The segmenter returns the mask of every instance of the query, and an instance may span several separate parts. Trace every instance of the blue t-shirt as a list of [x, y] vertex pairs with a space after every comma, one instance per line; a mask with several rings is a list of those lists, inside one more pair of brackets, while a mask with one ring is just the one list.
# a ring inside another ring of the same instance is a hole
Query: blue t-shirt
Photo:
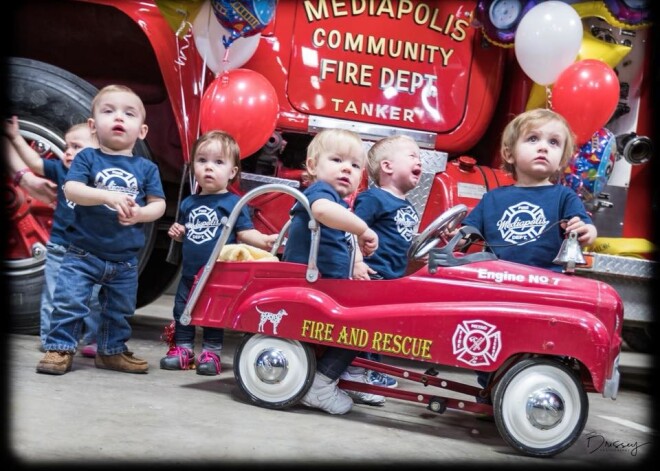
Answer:
[[[182, 277], [189, 278], [194, 277], [202, 266], [206, 264], [222, 232], [221, 221], [224, 216], [228, 217], [240, 198], [231, 192], [221, 194], [199, 195], [191, 195], [184, 199], [180, 207], [178, 222], [186, 227], [182, 248], [182, 258], [183, 262]], [[237, 232], [254, 228], [247, 207], [244, 206], [226, 243], [235, 243]]]
[[49, 239], [51, 243], [67, 247], [68, 243], [66, 232], [66, 227], [74, 221], [74, 211], [75, 203], [68, 201], [65, 196], [63, 189], [64, 183], [68, 170], [61, 160], [43, 159], [43, 171], [45, 177], [57, 184], [57, 201], [55, 210], [53, 214], [53, 220]]
[[567, 220], [578, 215], [584, 223], [593, 224], [582, 202], [574, 191], [562, 185], [556, 184], [547, 186], [529, 187], [506, 186], [494, 189], [486, 193], [478, 204], [464, 220], [462, 224], [476, 227], [483, 235], [493, 251], [500, 259], [548, 269], [561, 272], [563, 266], [552, 263], [559, 251], [564, 238], [564, 232], [559, 224], [552, 225], [561, 220]]
[[[138, 156], [109, 155], [98, 149], [86, 148], [77, 154], [67, 174], [66, 181], [76, 181], [85, 183], [89, 187], [98, 188], [130, 194], [139, 206], [145, 206], [147, 196], [165, 199], [157, 166], [146, 158]], [[127, 226], [119, 224], [116, 210], [104, 205], [85, 206], [77, 204], [74, 209], [74, 221], [67, 229], [67, 238], [73, 244], [103, 259], [116, 262], [127, 261], [137, 256], [145, 242], [144, 223]]]
[[403, 277], [408, 263], [407, 252], [411, 244], [415, 229], [419, 223], [419, 216], [411, 203], [406, 199], [402, 199], [380, 188], [371, 188], [359, 194], [354, 202], [354, 213], [366, 222], [369, 227], [377, 233], [379, 244], [378, 249], [370, 256], [364, 258], [364, 262], [385, 279], [391, 279]]
[[[321, 233], [317, 263], [319, 271], [324, 278], [334, 278], [343, 279], [348, 278], [350, 257], [348, 241], [345, 232], [319, 224]], [[310, 220], [308, 212], [297, 202], [291, 211], [293, 217], [289, 227], [288, 236], [283, 256], [283, 261], [295, 262], [307, 264], [309, 256], [311, 243], [311, 232], [307, 226]], [[332, 187], [326, 182], [318, 181], [309, 186], [304, 192], [311, 206], [316, 200], [327, 199], [348, 208], [348, 205]]]

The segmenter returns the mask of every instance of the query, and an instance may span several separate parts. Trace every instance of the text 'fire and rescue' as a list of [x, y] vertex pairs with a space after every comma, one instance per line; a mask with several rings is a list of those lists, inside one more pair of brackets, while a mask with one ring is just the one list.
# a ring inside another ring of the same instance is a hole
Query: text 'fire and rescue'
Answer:
[[433, 340], [377, 331], [370, 332], [361, 328], [341, 326], [335, 338], [335, 324], [308, 320], [303, 320], [301, 336], [316, 340], [349, 346], [362, 347], [369, 345], [373, 351], [394, 354], [401, 354], [420, 359], [431, 359], [430, 350]]

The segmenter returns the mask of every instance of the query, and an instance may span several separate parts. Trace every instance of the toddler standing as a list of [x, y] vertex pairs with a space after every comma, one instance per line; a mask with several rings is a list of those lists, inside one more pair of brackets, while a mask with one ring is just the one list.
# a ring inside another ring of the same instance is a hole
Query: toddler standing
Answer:
[[[195, 325], [181, 325], [180, 320], [196, 275], [207, 262], [221, 233], [221, 221], [224, 216], [228, 217], [240, 198], [235, 194], [228, 191], [228, 186], [240, 177], [240, 154], [238, 144], [230, 135], [220, 131], [211, 131], [199, 137], [192, 150], [192, 169], [200, 190], [199, 194], [190, 195], [181, 202], [178, 220], [169, 228], [168, 235], [175, 240], [183, 243], [182, 249], [183, 267], [181, 277], [175, 297], [173, 312], [174, 320], [174, 343], [160, 362], [160, 368], [168, 370], [185, 370], [195, 364], [197, 375], [218, 375], [221, 369], [220, 353], [223, 345], [224, 329], [203, 327], [202, 352], [195, 361], [194, 350]], [[248, 210], [244, 206], [227, 242], [232, 243], [238, 241], [264, 249], [271, 248], [278, 234], [265, 235], [254, 228]]]
[[[75, 204], [66, 199], [63, 189], [64, 182], [69, 169], [78, 152], [87, 147], [99, 147], [87, 123], [74, 124], [64, 135], [65, 149], [61, 159], [43, 159], [25, 140], [20, 133], [17, 116], [13, 116], [5, 125], [5, 133], [11, 145], [6, 147], [8, 164], [15, 172], [15, 180], [17, 184], [28, 170], [44, 177], [55, 183], [57, 203], [53, 216], [50, 236], [46, 246], [46, 260], [44, 268], [44, 284], [41, 297], [40, 312], [40, 341], [43, 349], [50, 326], [53, 307], [52, 302], [56, 279], [67, 246], [66, 227], [73, 221]], [[96, 284], [89, 303], [90, 315], [84, 318], [84, 331], [80, 342], [83, 346], [81, 353], [85, 356], [94, 358], [96, 354], [96, 334], [100, 321], [100, 306], [98, 302], [98, 292], [101, 286]], [[26, 164], [28, 168], [21, 168]]]
[[126, 343], [132, 331], [129, 319], [135, 312], [138, 283], [138, 254], [146, 242], [143, 223], [152, 222], [161, 217], [165, 211], [165, 198], [157, 166], [146, 158], [133, 155], [133, 149], [138, 139], [145, 139], [148, 130], [144, 105], [139, 97], [130, 88], [119, 85], [108, 85], [99, 91], [92, 102], [92, 117], [88, 121], [90, 128], [97, 135], [99, 149], [87, 148], [78, 153], [69, 170], [64, 187], [65, 197], [76, 204], [73, 221], [67, 228], [68, 247], [58, 273], [54, 295], [51, 326], [44, 345], [46, 353], [35, 369], [40, 373], [62, 375], [71, 369], [78, 338], [83, 321], [89, 314], [89, 302], [96, 284], [101, 285], [98, 297], [101, 307], [101, 325], [97, 332], [96, 367], [130, 373], [147, 373], [148, 362], [136, 357], [128, 349]]

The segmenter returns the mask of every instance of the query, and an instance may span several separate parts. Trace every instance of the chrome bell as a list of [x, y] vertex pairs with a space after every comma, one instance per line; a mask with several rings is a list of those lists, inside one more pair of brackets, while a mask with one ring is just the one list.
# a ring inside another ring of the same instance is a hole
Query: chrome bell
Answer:
[[577, 239], [577, 232], [571, 231], [562, 243], [559, 253], [553, 261], [554, 264], [563, 265], [565, 273], [574, 273], [576, 265], [585, 265], [587, 264], [582, 253], [581, 247]]

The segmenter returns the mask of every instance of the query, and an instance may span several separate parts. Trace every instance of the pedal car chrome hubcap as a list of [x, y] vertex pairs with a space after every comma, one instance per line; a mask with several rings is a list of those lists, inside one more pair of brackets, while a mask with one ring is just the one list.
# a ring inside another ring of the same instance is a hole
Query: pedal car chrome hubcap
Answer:
[[281, 382], [286, 376], [288, 369], [288, 362], [283, 352], [279, 349], [269, 348], [261, 351], [257, 356], [255, 363], [255, 368], [258, 378], [262, 381], [269, 384], [275, 384]]
[[565, 410], [563, 397], [555, 389], [549, 388], [544, 388], [533, 392], [529, 395], [526, 405], [526, 411], [527, 417], [531, 424], [535, 427], [542, 430], [547, 430], [553, 428], [561, 422], [564, 416]]

